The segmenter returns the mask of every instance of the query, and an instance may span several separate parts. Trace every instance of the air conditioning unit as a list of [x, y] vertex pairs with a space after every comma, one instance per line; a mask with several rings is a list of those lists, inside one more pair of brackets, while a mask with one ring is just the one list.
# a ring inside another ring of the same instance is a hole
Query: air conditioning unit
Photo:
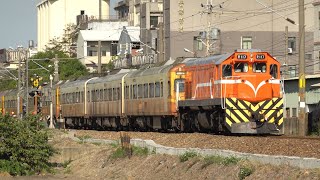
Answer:
[[293, 52], [292, 48], [288, 48], [288, 54], [290, 54], [290, 56]]

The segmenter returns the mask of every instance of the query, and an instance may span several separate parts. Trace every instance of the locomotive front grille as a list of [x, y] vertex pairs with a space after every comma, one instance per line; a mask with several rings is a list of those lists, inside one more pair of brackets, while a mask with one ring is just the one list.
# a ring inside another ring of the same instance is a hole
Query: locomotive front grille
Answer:
[[278, 127], [282, 127], [283, 121], [283, 99], [281, 98], [274, 98], [270, 100], [266, 100], [258, 103], [253, 103], [235, 98], [226, 98], [226, 114], [225, 118], [227, 127], [231, 130], [232, 124], [241, 123], [247, 123], [254, 122], [265, 123], [263, 122], [271, 123], [275, 123]]

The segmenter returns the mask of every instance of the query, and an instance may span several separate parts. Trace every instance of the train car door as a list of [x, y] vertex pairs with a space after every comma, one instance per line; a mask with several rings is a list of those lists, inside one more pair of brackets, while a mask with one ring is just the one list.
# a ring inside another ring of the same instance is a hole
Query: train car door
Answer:
[[176, 100], [175, 98], [176, 102], [176, 107], [178, 110], [178, 101], [180, 100], [184, 100], [185, 98], [185, 79], [175, 79], [175, 84]]

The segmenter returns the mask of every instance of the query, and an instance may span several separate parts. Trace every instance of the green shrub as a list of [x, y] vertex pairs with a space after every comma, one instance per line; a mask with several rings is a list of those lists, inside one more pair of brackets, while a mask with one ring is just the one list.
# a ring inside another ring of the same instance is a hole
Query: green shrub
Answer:
[[240, 167], [239, 175], [238, 175], [240, 180], [242, 180], [251, 175], [254, 171], [251, 167], [243, 166], [244, 167]]
[[206, 156], [204, 159], [204, 165], [203, 163], [202, 168], [206, 168], [208, 166], [212, 164], [225, 165], [231, 165], [236, 164], [241, 160], [240, 158], [232, 157], [233, 156], [229, 157], [215, 156]]
[[179, 156], [180, 162], [184, 162], [189, 160], [189, 159], [197, 156], [199, 155], [195, 152], [193, 151], [190, 151], [186, 152], [183, 154]]
[[87, 135], [83, 135], [85, 136], [80, 136], [78, 137], [80, 141], [80, 145], [81, 144], [85, 143], [86, 140], [91, 138], [91, 136]]
[[147, 156], [149, 153], [149, 152], [148, 148], [144, 147], [144, 148], [136, 146], [134, 146], [132, 147], [133, 151], [133, 155], [143, 156]]
[[122, 158], [126, 157], [126, 152], [123, 148], [119, 147], [111, 154], [111, 158], [114, 159]]
[[50, 172], [52, 167], [48, 159], [56, 152], [51, 145], [48, 144], [48, 134], [44, 126], [39, 123], [36, 116], [30, 116], [21, 120], [16, 118], [13, 118], [9, 116], [0, 116], [0, 172], [7, 172], [12, 175], [29, 175], [37, 173], [46, 172]]

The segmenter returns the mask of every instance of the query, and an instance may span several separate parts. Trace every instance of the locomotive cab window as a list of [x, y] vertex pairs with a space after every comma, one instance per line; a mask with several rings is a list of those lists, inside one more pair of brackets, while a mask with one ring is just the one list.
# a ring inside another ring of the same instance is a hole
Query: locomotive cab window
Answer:
[[236, 73], [243, 72], [247, 72], [248, 70], [248, 64], [246, 63], [240, 62], [238, 62], [234, 64], [234, 70]]
[[228, 65], [223, 65], [222, 74], [223, 78], [224, 77], [232, 76], [232, 67], [229, 63]]
[[271, 64], [270, 67], [270, 75], [274, 78], [278, 78], [278, 66], [275, 64]]
[[251, 68], [253, 68], [253, 72], [260, 73], [265, 73], [266, 71], [266, 63], [253, 63], [253, 67]]
[[[179, 92], [184, 92], [185, 90], [185, 79], [176, 79], [175, 82], [175, 91], [176, 93], [179, 89]], [[178, 87], [177, 85], [178, 83]]]

